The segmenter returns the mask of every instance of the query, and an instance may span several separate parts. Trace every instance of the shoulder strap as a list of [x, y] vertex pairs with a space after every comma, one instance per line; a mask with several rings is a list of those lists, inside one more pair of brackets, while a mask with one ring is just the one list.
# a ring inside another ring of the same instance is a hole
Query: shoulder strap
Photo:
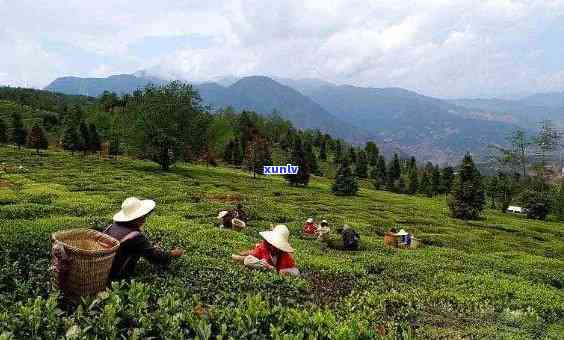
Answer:
[[130, 240], [136, 237], [140, 234], [139, 231], [131, 231], [120, 240], [120, 243], [122, 243], [128, 240]]
[[106, 233], [107, 234], [109, 230], [112, 226], [114, 224], [112, 224], [108, 225], [104, 230], [103, 233]]

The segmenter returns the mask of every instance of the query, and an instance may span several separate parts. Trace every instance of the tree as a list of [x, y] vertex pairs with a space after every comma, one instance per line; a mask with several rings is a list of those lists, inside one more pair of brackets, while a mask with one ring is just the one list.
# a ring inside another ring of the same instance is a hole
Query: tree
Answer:
[[422, 170], [421, 178], [419, 184], [418, 189], [419, 193], [424, 194], [430, 197], [432, 196], [431, 187], [431, 180], [429, 172], [427, 166], [426, 168]]
[[73, 155], [75, 151], [80, 150], [80, 137], [77, 131], [77, 127], [71, 124], [73, 123], [69, 121], [66, 126], [63, 133], [63, 138], [62, 142], [64, 150], [69, 150]]
[[149, 159], [158, 163], [165, 171], [180, 158], [189, 159], [193, 156], [200, 155], [205, 152], [209, 142], [207, 136], [211, 118], [210, 114], [204, 111], [198, 92], [190, 85], [175, 81], [164, 85], [156, 87], [151, 85], [146, 87], [142, 90], [134, 92], [126, 106], [126, 112], [122, 116], [128, 117], [125, 123], [135, 122], [129, 130], [129, 142], [141, 157]]
[[377, 164], [373, 169], [370, 176], [374, 181], [374, 185], [377, 190], [381, 189], [386, 183], [387, 181], [387, 174], [386, 163], [385, 159], [383, 155], [380, 155]]
[[88, 138], [89, 136], [88, 144], [88, 148], [90, 151], [97, 152], [101, 150], [101, 144], [100, 137], [96, 128], [95, 124], [91, 123], [88, 127]]
[[441, 187], [440, 192], [443, 194], [447, 194], [451, 191], [452, 185], [454, 178], [454, 168], [449, 166], [442, 169], [441, 174]]
[[357, 154], [355, 148], [351, 146], [349, 150], [349, 154], [348, 159], [351, 164], [356, 163], [357, 161]]
[[508, 208], [511, 203], [513, 196], [513, 187], [510, 178], [506, 174], [502, 173], [498, 173], [497, 178], [497, 188], [496, 196], [499, 203], [499, 208], [502, 213], [506, 213]]
[[408, 170], [413, 170], [415, 169], [416, 171], [417, 167], [416, 158], [412, 156], [409, 161]]
[[401, 167], [398, 155], [397, 156], [397, 152], [394, 156], [393, 160], [390, 162], [388, 172], [388, 177], [394, 181], [398, 180], [400, 178], [401, 174]]
[[525, 132], [520, 129], [518, 129], [513, 132], [510, 139], [512, 147], [512, 158], [514, 162], [520, 166], [522, 172], [522, 176], [525, 177], [527, 176], [527, 171], [529, 160], [528, 149], [531, 144]]
[[377, 146], [374, 142], [370, 141], [366, 143], [366, 145], [365, 150], [369, 166], [376, 166], [379, 158], [379, 150]]
[[550, 211], [551, 205], [550, 199], [549, 195], [545, 192], [532, 189], [528, 189], [521, 193], [519, 200], [524, 208], [525, 208], [527, 213], [527, 217], [531, 219], [535, 219], [544, 220]]
[[293, 166], [298, 166], [298, 173], [285, 175], [287, 182], [292, 185], [302, 185], [307, 186], [309, 182], [311, 168], [309, 162], [306, 158], [307, 158], [306, 151], [304, 150], [304, 146], [300, 138], [296, 138], [293, 146], [292, 153], [290, 161]]
[[357, 162], [355, 168], [355, 173], [356, 177], [361, 178], [367, 178], [368, 176], [368, 162], [367, 157], [365, 152], [361, 150], [361, 151], [358, 152], [357, 158]]
[[0, 144], [4, 144], [8, 142], [8, 133], [6, 124], [4, 120], [2, 119], [0, 119]]
[[405, 181], [403, 177], [403, 176], [398, 179], [396, 184], [397, 192], [400, 193], [405, 193], [406, 191], [406, 186]]
[[264, 166], [271, 165], [271, 149], [267, 139], [259, 133], [257, 129], [253, 129], [251, 132], [251, 139], [247, 143], [245, 154], [245, 158], [244, 162], [248, 170], [253, 173], [253, 177], [256, 177], [256, 174], [263, 174]]
[[409, 179], [408, 186], [406, 190], [406, 193], [413, 195], [413, 194], [417, 193], [419, 184], [418, 182], [418, 178], [417, 169], [415, 168], [416, 169], [411, 169], [409, 172]]
[[441, 179], [439, 166], [438, 165], [432, 168], [431, 177], [431, 191], [433, 196], [438, 194], [440, 190]]
[[27, 136], [27, 132], [24, 127], [23, 124], [21, 115], [18, 113], [13, 113], [12, 116], [12, 137], [13, 141], [18, 147], [19, 149], [22, 146], [26, 144]]
[[537, 157], [541, 160], [537, 167], [540, 168], [539, 173], [546, 179], [546, 168], [548, 156], [556, 149], [560, 142], [561, 136], [558, 132], [554, 127], [551, 121], [543, 121], [540, 129], [534, 140], [537, 147]]
[[466, 220], [478, 218], [484, 208], [485, 202], [485, 196], [481, 181], [481, 176], [474, 163], [470, 154], [466, 154], [463, 160], [459, 173], [455, 178], [452, 190], [448, 198], [448, 204], [450, 212], [453, 217]]
[[498, 181], [498, 177], [496, 176], [492, 176], [487, 180], [486, 185], [486, 192], [491, 202], [491, 208], [494, 209], [496, 208], [496, 199], [498, 196], [498, 185], [499, 187]]
[[355, 195], [358, 190], [358, 184], [355, 178], [352, 173], [351, 169], [347, 160], [344, 160], [341, 164], [336, 177], [334, 183], [332, 187], [332, 191], [335, 195], [346, 196]]
[[327, 143], [325, 139], [326, 138], [322, 138], [319, 148], [319, 156], [320, 160], [325, 161], [327, 160], [327, 153], [326, 151]]
[[[306, 159], [309, 169], [309, 171], [313, 174], [317, 176], [322, 176], [321, 171], [311, 142], [305, 142], [303, 146], [304, 148]], [[309, 179], [309, 174], [308, 177]]]
[[89, 151], [90, 143], [90, 132], [87, 125], [84, 121], [82, 121], [79, 126], [80, 139], [79, 150], [83, 152], [85, 154]]
[[30, 134], [29, 135], [28, 146], [31, 148], [36, 149], [37, 154], [40, 154], [40, 150], [46, 150], [48, 147], [48, 141], [46, 135], [46, 134], [43, 129], [39, 124], [35, 124], [31, 130]]
[[560, 221], [564, 221], [564, 179], [560, 181], [560, 184], [557, 188], [555, 185], [554, 190], [552, 204], [552, 208], [553, 212], [555, 215]]

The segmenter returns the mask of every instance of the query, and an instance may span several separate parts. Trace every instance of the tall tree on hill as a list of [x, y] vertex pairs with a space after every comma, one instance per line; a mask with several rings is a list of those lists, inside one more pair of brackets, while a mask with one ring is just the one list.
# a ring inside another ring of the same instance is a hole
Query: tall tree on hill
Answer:
[[447, 194], [451, 191], [452, 185], [454, 178], [454, 168], [449, 166], [442, 169], [441, 174], [441, 186], [440, 193], [445, 194]]
[[498, 196], [499, 183], [498, 182], [498, 176], [492, 176], [486, 180], [485, 190], [487, 195], [490, 199], [490, 208], [494, 209], [497, 207], [496, 203], [496, 199]]
[[339, 163], [344, 159], [343, 154], [343, 147], [341, 141], [338, 139], [336, 139], [333, 144], [334, 162], [338, 164]]
[[199, 156], [205, 150], [207, 143], [208, 127], [211, 123], [211, 115], [204, 111], [198, 92], [190, 85], [175, 81], [162, 86], [147, 86], [141, 91], [136, 91], [131, 97], [126, 106], [128, 111], [123, 115], [130, 118], [126, 122], [136, 122], [130, 130], [129, 141], [140, 156], [153, 160], [160, 165], [163, 170], [168, 170], [178, 159], [185, 158], [191, 154]]
[[358, 190], [358, 184], [355, 178], [352, 173], [351, 169], [347, 160], [344, 160], [341, 164], [336, 177], [334, 183], [332, 187], [332, 191], [335, 195], [346, 196], [355, 195]]
[[551, 121], [543, 121], [540, 129], [535, 139], [535, 143], [537, 147], [537, 156], [539, 160], [539, 164], [537, 164], [538, 172], [546, 179], [547, 176], [546, 171], [546, 167], [548, 159], [551, 154], [557, 147], [560, 143], [561, 135], [556, 129]]
[[561, 181], [560, 179], [560, 184], [558, 187], [554, 187], [554, 192], [552, 202], [552, 209], [554, 214], [560, 221], [564, 221], [564, 179], [562, 179]]
[[511, 179], [505, 174], [500, 172], [497, 176], [497, 190], [496, 194], [499, 204], [500, 211], [503, 213], [507, 212], [507, 210], [513, 198], [513, 188]]
[[431, 180], [431, 187], [432, 195], [437, 195], [440, 191], [441, 178], [439, 166], [438, 165], [433, 167], [432, 171]]
[[413, 195], [417, 193], [419, 184], [418, 179], [417, 169], [411, 169], [408, 174], [409, 178], [409, 181], [406, 189], [406, 193]]
[[418, 188], [419, 192], [420, 193], [430, 197], [432, 196], [431, 183], [431, 171], [429, 165], [431, 163], [427, 163], [427, 164], [424, 169], [422, 169], [421, 177]]
[[90, 132], [87, 125], [84, 121], [82, 121], [79, 126], [80, 140], [80, 151], [82, 151], [86, 156], [86, 154], [89, 150], [90, 136]]
[[306, 157], [306, 159], [309, 169], [310, 173], [311, 173], [317, 176], [322, 176], [321, 172], [317, 159], [316, 155], [313, 148], [312, 143], [308, 142], [304, 142], [303, 145]]
[[379, 190], [383, 188], [387, 181], [387, 174], [386, 163], [385, 159], [383, 155], [379, 155], [378, 162], [376, 166], [372, 169], [370, 178], [371, 177], [372, 178], [374, 182], [373, 182], [376, 189]]
[[466, 154], [461, 165], [459, 174], [455, 178], [452, 190], [448, 198], [448, 204], [450, 212], [453, 217], [466, 220], [471, 219], [476, 219], [481, 213], [485, 204], [485, 195], [482, 185], [481, 176], [474, 163], [470, 154]]
[[368, 162], [367, 157], [365, 151], [361, 150], [358, 153], [357, 157], [357, 161], [355, 167], [355, 173], [356, 177], [360, 178], [364, 178], [363, 179], [368, 177]]
[[409, 161], [408, 167], [408, 171], [409, 169], [410, 171], [415, 169], [416, 170], [417, 170], [417, 166], [416, 159], [414, 156], [412, 156]]
[[319, 156], [320, 160], [325, 161], [327, 160], [327, 153], [326, 151], [327, 143], [325, 139], [326, 138], [322, 138], [319, 148]]
[[6, 124], [4, 120], [0, 118], [0, 144], [6, 144], [8, 141], [8, 133]]
[[398, 155], [396, 152], [393, 159], [390, 163], [388, 173], [388, 177], [392, 178], [394, 181], [399, 179], [401, 175], [401, 167]]
[[377, 146], [374, 142], [370, 141], [366, 143], [365, 150], [368, 161], [369, 166], [376, 166], [378, 162], [379, 156], [379, 150]]
[[64, 149], [71, 151], [72, 155], [76, 151], [80, 151], [80, 136], [78, 133], [76, 126], [72, 125], [72, 122], [69, 121], [65, 127], [63, 134], [62, 144]]
[[247, 146], [245, 154], [245, 164], [248, 170], [253, 173], [253, 177], [256, 177], [256, 174], [263, 174], [263, 170], [264, 166], [271, 165], [272, 161], [271, 156], [271, 148], [266, 137], [262, 136], [256, 128], [251, 131], [251, 139], [247, 142]]
[[354, 147], [351, 146], [349, 150], [348, 159], [351, 165], [357, 162], [357, 153]]
[[13, 113], [11, 119], [12, 117], [12, 137], [14, 144], [15, 144], [20, 148], [24, 145], [26, 144], [27, 135], [27, 131], [25, 129], [23, 124], [21, 115], [18, 113]]
[[36, 123], [31, 130], [29, 135], [28, 142], [28, 146], [33, 149], [35, 149], [38, 155], [40, 154], [40, 150], [46, 150], [48, 147], [48, 140], [45, 132], [40, 125]]
[[285, 175], [287, 182], [292, 185], [302, 185], [307, 186], [309, 182], [310, 174], [310, 169], [311, 171], [309, 160], [307, 159], [308, 155], [300, 138], [296, 138], [293, 145], [291, 157], [290, 161], [293, 166], [298, 166], [298, 173]]
[[88, 136], [89, 138], [88, 147], [90, 151], [97, 152], [101, 150], [101, 141], [96, 127], [94, 123], [90, 123], [88, 127]]

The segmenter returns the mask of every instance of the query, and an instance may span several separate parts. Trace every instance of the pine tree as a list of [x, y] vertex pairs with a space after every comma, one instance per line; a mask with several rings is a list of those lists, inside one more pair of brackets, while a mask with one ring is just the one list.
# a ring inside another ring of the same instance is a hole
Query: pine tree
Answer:
[[347, 196], [356, 194], [358, 190], [358, 184], [352, 173], [351, 169], [349, 165], [348, 161], [344, 160], [341, 164], [336, 177], [334, 183], [332, 187], [332, 192], [336, 195]]
[[369, 166], [376, 166], [378, 162], [379, 156], [379, 150], [377, 146], [374, 142], [370, 141], [366, 143], [366, 145], [365, 150]]
[[412, 195], [417, 193], [419, 184], [418, 182], [418, 178], [417, 169], [415, 168], [416, 169], [411, 169], [409, 172], [409, 181], [407, 189], [407, 193]]
[[292, 153], [290, 161], [293, 166], [298, 166], [299, 168], [297, 174], [291, 174], [285, 175], [287, 182], [292, 185], [302, 185], [307, 186], [309, 182], [310, 174], [310, 166], [304, 146], [300, 138], [296, 138], [292, 149]]
[[240, 165], [243, 163], [244, 157], [242, 146], [240, 140], [237, 138], [235, 138], [234, 143], [232, 156], [233, 164], [236, 165]]
[[505, 213], [511, 203], [513, 196], [513, 190], [511, 180], [507, 175], [503, 173], [499, 173], [497, 177], [496, 196], [499, 203], [499, 208], [501, 212]]
[[451, 191], [452, 185], [454, 178], [454, 169], [451, 167], [446, 167], [442, 169], [441, 176], [441, 188], [440, 192], [443, 194], [447, 194]]
[[453, 187], [448, 199], [448, 205], [452, 216], [456, 218], [460, 218], [465, 220], [478, 218], [484, 208], [485, 202], [485, 195], [482, 187], [481, 176], [474, 163], [470, 154], [466, 154], [463, 160], [459, 174], [455, 178], [453, 185]]
[[388, 173], [388, 177], [389, 177], [395, 181], [399, 179], [401, 175], [401, 168], [399, 158], [396, 152], [393, 159], [390, 163]]
[[42, 150], [46, 150], [48, 146], [48, 141], [45, 133], [43, 129], [39, 124], [35, 124], [31, 130], [31, 131], [29, 135], [28, 146], [31, 148], [36, 149], [37, 154], [39, 154], [41, 149]]
[[79, 129], [80, 135], [79, 150], [83, 152], [85, 156], [89, 149], [90, 136], [89, 131], [87, 124], [83, 121], [80, 124]]
[[387, 178], [387, 174], [386, 163], [385, 159], [383, 155], [380, 155], [378, 161], [377, 165], [374, 167], [372, 172], [371, 173], [371, 177], [374, 181], [374, 185], [377, 190], [379, 190], [384, 187], [385, 184], [386, 186]]
[[21, 115], [18, 113], [13, 113], [12, 116], [12, 131], [13, 135], [12, 137], [13, 141], [18, 147], [19, 148], [24, 145], [26, 144], [27, 136], [27, 132], [24, 127], [23, 124]]
[[63, 148], [70, 151], [74, 154], [75, 151], [79, 151], [80, 149], [80, 137], [75, 126], [74, 126], [69, 121], [69, 123], [65, 128], [63, 135], [63, 141], [62, 139]]
[[402, 194], [406, 192], [406, 186], [405, 181], [403, 177], [400, 177], [397, 181], [396, 188], [397, 186], [397, 192]]
[[337, 165], [338, 164], [342, 162], [344, 158], [343, 155], [342, 144], [340, 140], [338, 139], [336, 140], [335, 140], [333, 144], [334, 161]]
[[0, 144], [4, 144], [8, 142], [8, 133], [6, 124], [4, 120], [2, 119], [0, 119]]
[[417, 167], [416, 158], [412, 156], [410, 159], [408, 167], [408, 170], [417, 170]]
[[441, 181], [440, 170], [438, 166], [433, 167], [431, 177], [431, 188], [432, 194], [433, 196], [438, 194], [440, 190], [440, 179]]
[[224, 150], [223, 160], [227, 163], [229, 164], [233, 164], [233, 157], [234, 145], [234, 141], [232, 140], [230, 140], [226, 146]]
[[320, 169], [312, 144], [312, 143], [308, 142], [304, 142], [304, 149], [306, 157], [306, 160], [308, 164], [309, 170], [311, 173], [317, 176], [321, 176], [322, 175]]
[[256, 174], [263, 174], [264, 166], [271, 165], [271, 151], [270, 146], [267, 139], [263, 136], [255, 128], [251, 132], [251, 140], [248, 140], [245, 155], [245, 163], [248, 170], [253, 173], [253, 177], [256, 177]]
[[422, 174], [421, 172], [421, 177], [418, 188], [419, 193], [426, 195], [430, 197], [431, 186], [431, 182], [427, 169], [423, 169]]
[[359, 178], [367, 178], [368, 176], [368, 164], [367, 157], [365, 152], [361, 150], [361, 151], [358, 152], [357, 158], [357, 162], [355, 168], [355, 176]]
[[496, 199], [498, 196], [498, 186], [499, 188], [498, 180], [498, 176], [491, 176], [488, 181], [487, 179], [486, 186], [486, 192], [490, 199], [491, 206], [489, 206], [493, 209], [495, 209], [497, 205], [496, 204]]
[[327, 156], [326, 147], [327, 144], [325, 138], [322, 138], [319, 148], [319, 156], [320, 160], [325, 161], [327, 160]]
[[357, 162], [357, 154], [355, 148], [351, 146], [349, 150], [349, 156], [348, 156], [350, 164], [353, 164]]
[[100, 137], [96, 128], [95, 124], [91, 123], [88, 127], [88, 134], [89, 140], [88, 145], [88, 149], [93, 152], [97, 152], [101, 150], [101, 144]]

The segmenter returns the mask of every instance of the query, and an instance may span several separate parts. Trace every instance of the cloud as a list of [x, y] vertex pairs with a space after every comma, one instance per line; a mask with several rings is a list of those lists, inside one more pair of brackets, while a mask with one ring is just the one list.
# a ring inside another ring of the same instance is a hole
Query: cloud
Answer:
[[242, 76], [256, 74], [295, 78], [316, 77], [335, 82], [377, 87], [398, 86], [437, 96], [488, 96], [564, 89], [564, 48], [560, 42], [564, 32], [564, 1], [461, 0], [367, 1], [348, 0], [326, 1], [264, 1], [256, 0], [206, 1], [108, 1], [85, 2], [79, 0], [58, 2], [38, 0], [0, 1], [0, 73], [6, 74], [0, 82], [44, 86], [55, 77], [64, 75], [103, 76], [109, 72], [130, 73], [143, 68], [164, 76], [200, 80], [230, 75]]

